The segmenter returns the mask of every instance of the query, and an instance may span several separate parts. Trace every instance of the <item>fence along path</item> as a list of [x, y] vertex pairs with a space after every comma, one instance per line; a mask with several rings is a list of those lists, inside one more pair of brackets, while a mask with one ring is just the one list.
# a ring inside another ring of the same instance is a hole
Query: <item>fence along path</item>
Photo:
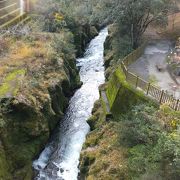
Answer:
[[143, 44], [143, 45], [136, 50], [131, 53], [127, 56], [125, 57], [121, 63], [121, 66], [126, 77], [126, 81], [133, 85], [134, 87], [142, 89], [145, 93], [147, 95], [154, 98], [155, 100], [161, 104], [166, 103], [173, 109], [176, 111], [179, 111], [180, 109], [180, 100], [174, 97], [167, 92], [163, 90], [162, 90], [149, 82], [146, 81], [140, 77], [133, 73], [128, 70], [128, 66], [137, 60], [142, 54], [146, 45], [146, 43]]

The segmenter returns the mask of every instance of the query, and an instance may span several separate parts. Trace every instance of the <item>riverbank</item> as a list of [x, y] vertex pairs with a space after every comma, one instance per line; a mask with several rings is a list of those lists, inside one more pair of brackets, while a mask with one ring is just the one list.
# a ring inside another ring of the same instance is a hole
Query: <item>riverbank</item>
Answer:
[[110, 32], [105, 44], [105, 54], [106, 76], [107, 80], [105, 85], [101, 86], [108, 96], [112, 115], [107, 117], [104, 107], [103, 99], [97, 102], [93, 111], [93, 116], [88, 121], [91, 127], [91, 131], [88, 135], [81, 154], [80, 167], [80, 174], [79, 179], [82, 180], [86, 179], [88, 180], [95, 179], [102, 180], [107, 179], [111, 180], [128, 179], [179, 179], [179, 164], [177, 163], [180, 157], [176, 153], [179, 148], [179, 134], [178, 132], [180, 112], [176, 112], [172, 110], [165, 105], [158, 107], [154, 102], [147, 98], [141, 93], [133, 88], [125, 81], [123, 73], [121, 69], [116, 69], [117, 58], [114, 43], [114, 28], [110, 27]]
[[[66, 179], [77, 180], [78, 170], [79, 157], [83, 142], [85, 141], [85, 136], [89, 131], [89, 127], [86, 121], [91, 115], [91, 111], [94, 103], [99, 97], [98, 86], [104, 83], [105, 77], [104, 79], [103, 56], [103, 44], [105, 39], [107, 35], [107, 29], [105, 28], [92, 40], [87, 48], [85, 53], [83, 57], [77, 59], [77, 65], [80, 70], [80, 78], [83, 83], [80, 89], [77, 90], [71, 99], [63, 120], [61, 122], [59, 129], [59, 136], [57, 141], [54, 139], [47, 145], [45, 149], [41, 154], [39, 158], [33, 163], [35, 169], [39, 172], [36, 178], [38, 179], [45, 178], [55, 180], [59, 178]], [[58, 144], [54, 149], [53, 144]]]
[[64, 117], [64, 113], [69, 103], [69, 100], [77, 88], [81, 86], [79, 75], [79, 72], [76, 66], [76, 50], [83, 52], [84, 46], [88, 43], [90, 39], [97, 35], [97, 30], [89, 25], [85, 27], [79, 27], [81, 30], [75, 29], [80, 33], [84, 34], [79, 41], [74, 41], [73, 34], [69, 31], [62, 31], [58, 33], [38, 32], [30, 32], [24, 37], [23, 33], [8, 34], [2, 38], [1, 45], [0, 78], [1, 78], [0, 95], [1, 100], [0, 115], [0, 179], [7, 180], [16, 179], [20, 180], [31, 179], [33, 175], [32, 168], [32, 161], [37, 157], [44, 147], [58, 123]]

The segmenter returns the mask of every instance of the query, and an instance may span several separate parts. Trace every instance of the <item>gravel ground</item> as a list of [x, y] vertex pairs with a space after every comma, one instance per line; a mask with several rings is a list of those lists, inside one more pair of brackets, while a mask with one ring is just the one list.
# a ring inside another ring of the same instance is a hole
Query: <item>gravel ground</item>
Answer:
[[[145, 49], [144, 54], [134, 63], [129, 66], [129, 70], [134, 73], [138, 75], [144, 79], [148, 81], [154, 79], [153, 80], [157, 86], [158, 86], [162, 89], [167, 91], [171, 94], [175, 96], [176, 98], [180, 98], [180, 86], [177, 86], [177, 85], [173, 80], [166, 69], [167, 64], [166, 63], [166, 59], [167, 55], [171, 50], [173, 48], [173, 44], [169, 41], [165, 40], [156, 40], [158, 41], [153, 41], [147, 45]], [[156, 66], [158, 65], [162, 67], [163, 67], [164, 71], [159, 72]]]

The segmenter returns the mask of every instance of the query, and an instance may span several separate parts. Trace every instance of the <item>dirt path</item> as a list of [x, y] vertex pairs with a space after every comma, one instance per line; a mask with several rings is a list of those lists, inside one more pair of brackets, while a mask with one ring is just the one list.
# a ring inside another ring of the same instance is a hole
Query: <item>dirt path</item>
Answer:
[[180, 98], [180, 88], [173, 80], [169, 74], [167, 70], [159, 72], [156, 66], [158, 65], [164, 68], [162, 69], [166, 68], [167, 64], [166, 63], [166, 59], [168, 52], [170, 52], [173, 46], [173, 45], [170, 41], [164, 40], [157, 40], [150, 43], [149, 43], [145, 49], [144, 54], [134, 63], [129, 66], [129, 70], [134, 73], [138, 75], [144, 79], [148, 81], [152, 81], [154, 83], [162, 89], [167, 91], [171, 94], [175, 96], [176, 98]]

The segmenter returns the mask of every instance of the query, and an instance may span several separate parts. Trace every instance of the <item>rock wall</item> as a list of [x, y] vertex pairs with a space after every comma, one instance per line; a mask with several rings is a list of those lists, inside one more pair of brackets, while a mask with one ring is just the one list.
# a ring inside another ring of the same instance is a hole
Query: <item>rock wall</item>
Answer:
[[[0, 170], [0, 179], [21, 179], [25, 179], [32, 176], [32, 172], [31, 168], [32, 164], [32, 160], [40, 153], [44, 146], [47, 142], [52, 132], [61, 118], [63, 117], [63, 113], [68, 104], [68, 100], [71, 94], [80, 84], [78, 78], [78, 74], [77, 70], [64, 66], [67, 72], [65, 77], [59, 79], [58, 71], [56, 71], [54, 81], [51, 85], [51, 78], [47, 80], [47, 87], [41, 86], [42, 90], [37, 90], [37, 92], [32, 92], [35, 94], [21, 92], [17, 94], [17, 96], [10, 99], [4, 99], [4, 102], [7, 102], [6, 109], [1, 115], [0, 140], [1, 144], [0, 149], [1, 149], [0, 158], [3, 161]], [[74, 70], [77, 73], [73, 73]], [[9, 174], [9, 178], [8, 178], [7, 174]]]
[[[5, 97], [1, 97], [0, 112], [0, 179], [7, 180], [29, 180], [33, 178], [32, 165], [32, 161], [37, 157], [44, 147], [57, 125], [60, 121], [68, 104], [69, 99], [73, 93], [81, 84], [76, 66], [75, 56], [75, 52], [67, 54], [61, 54], [60, 56], [56, 54], [48, 54], [48, 50], [41, 52], [44, 44], [48, 43], [49, 39], [50, 39], [48, 35], [40, 35], [34, 36], [33, 34], [33, 47], [37, 46], [38, 52], [35, 47], [33, 53], [34, 57], [28, 57], [27, 62], [23, 60], [23, 65], [11, 64], [14, 69], [23, 68], [23, 79], [15, 81], [13, 78], [17, 79], [18, 77], [15, 69], [7, 75], [5, 80], [10, 79], [12, 80], [4, 83], [8, 87], [16, 82], [20, 83], [21, 85], [11, 93], [6, 91], [6, 86], [0, 86], [0, 94]], [[95, 36], [97, 31], [92, 26], [93, 33], [82, 30], [84, 37], [79, 41], [75, 41], [75, 45], [79, 51], [82, 53], [88, 41]], [[79, 38], [78, 34], [75, 38]], [[46, 56], [43, 54], [47, 52]], [[29, 43], [29, 37], [27, 37]], [[29, 50], [25, 50], [29, 53]]]
[[76, 27], [73, 27], [72, 32], [73, 30], [74, 38], [74, 42], [76, 46], [77, 50], [76, 54], [78, 57], [83, 55], [83, 53], [85, 50], [86, 46], [91, 40], [91, 39], [97, 35], [98, 35], [98, 30], [99, 30], [97, 25], [94, 25], [92, 26], [88, 24], [83, 24], [85, 25], [76, 25]]

